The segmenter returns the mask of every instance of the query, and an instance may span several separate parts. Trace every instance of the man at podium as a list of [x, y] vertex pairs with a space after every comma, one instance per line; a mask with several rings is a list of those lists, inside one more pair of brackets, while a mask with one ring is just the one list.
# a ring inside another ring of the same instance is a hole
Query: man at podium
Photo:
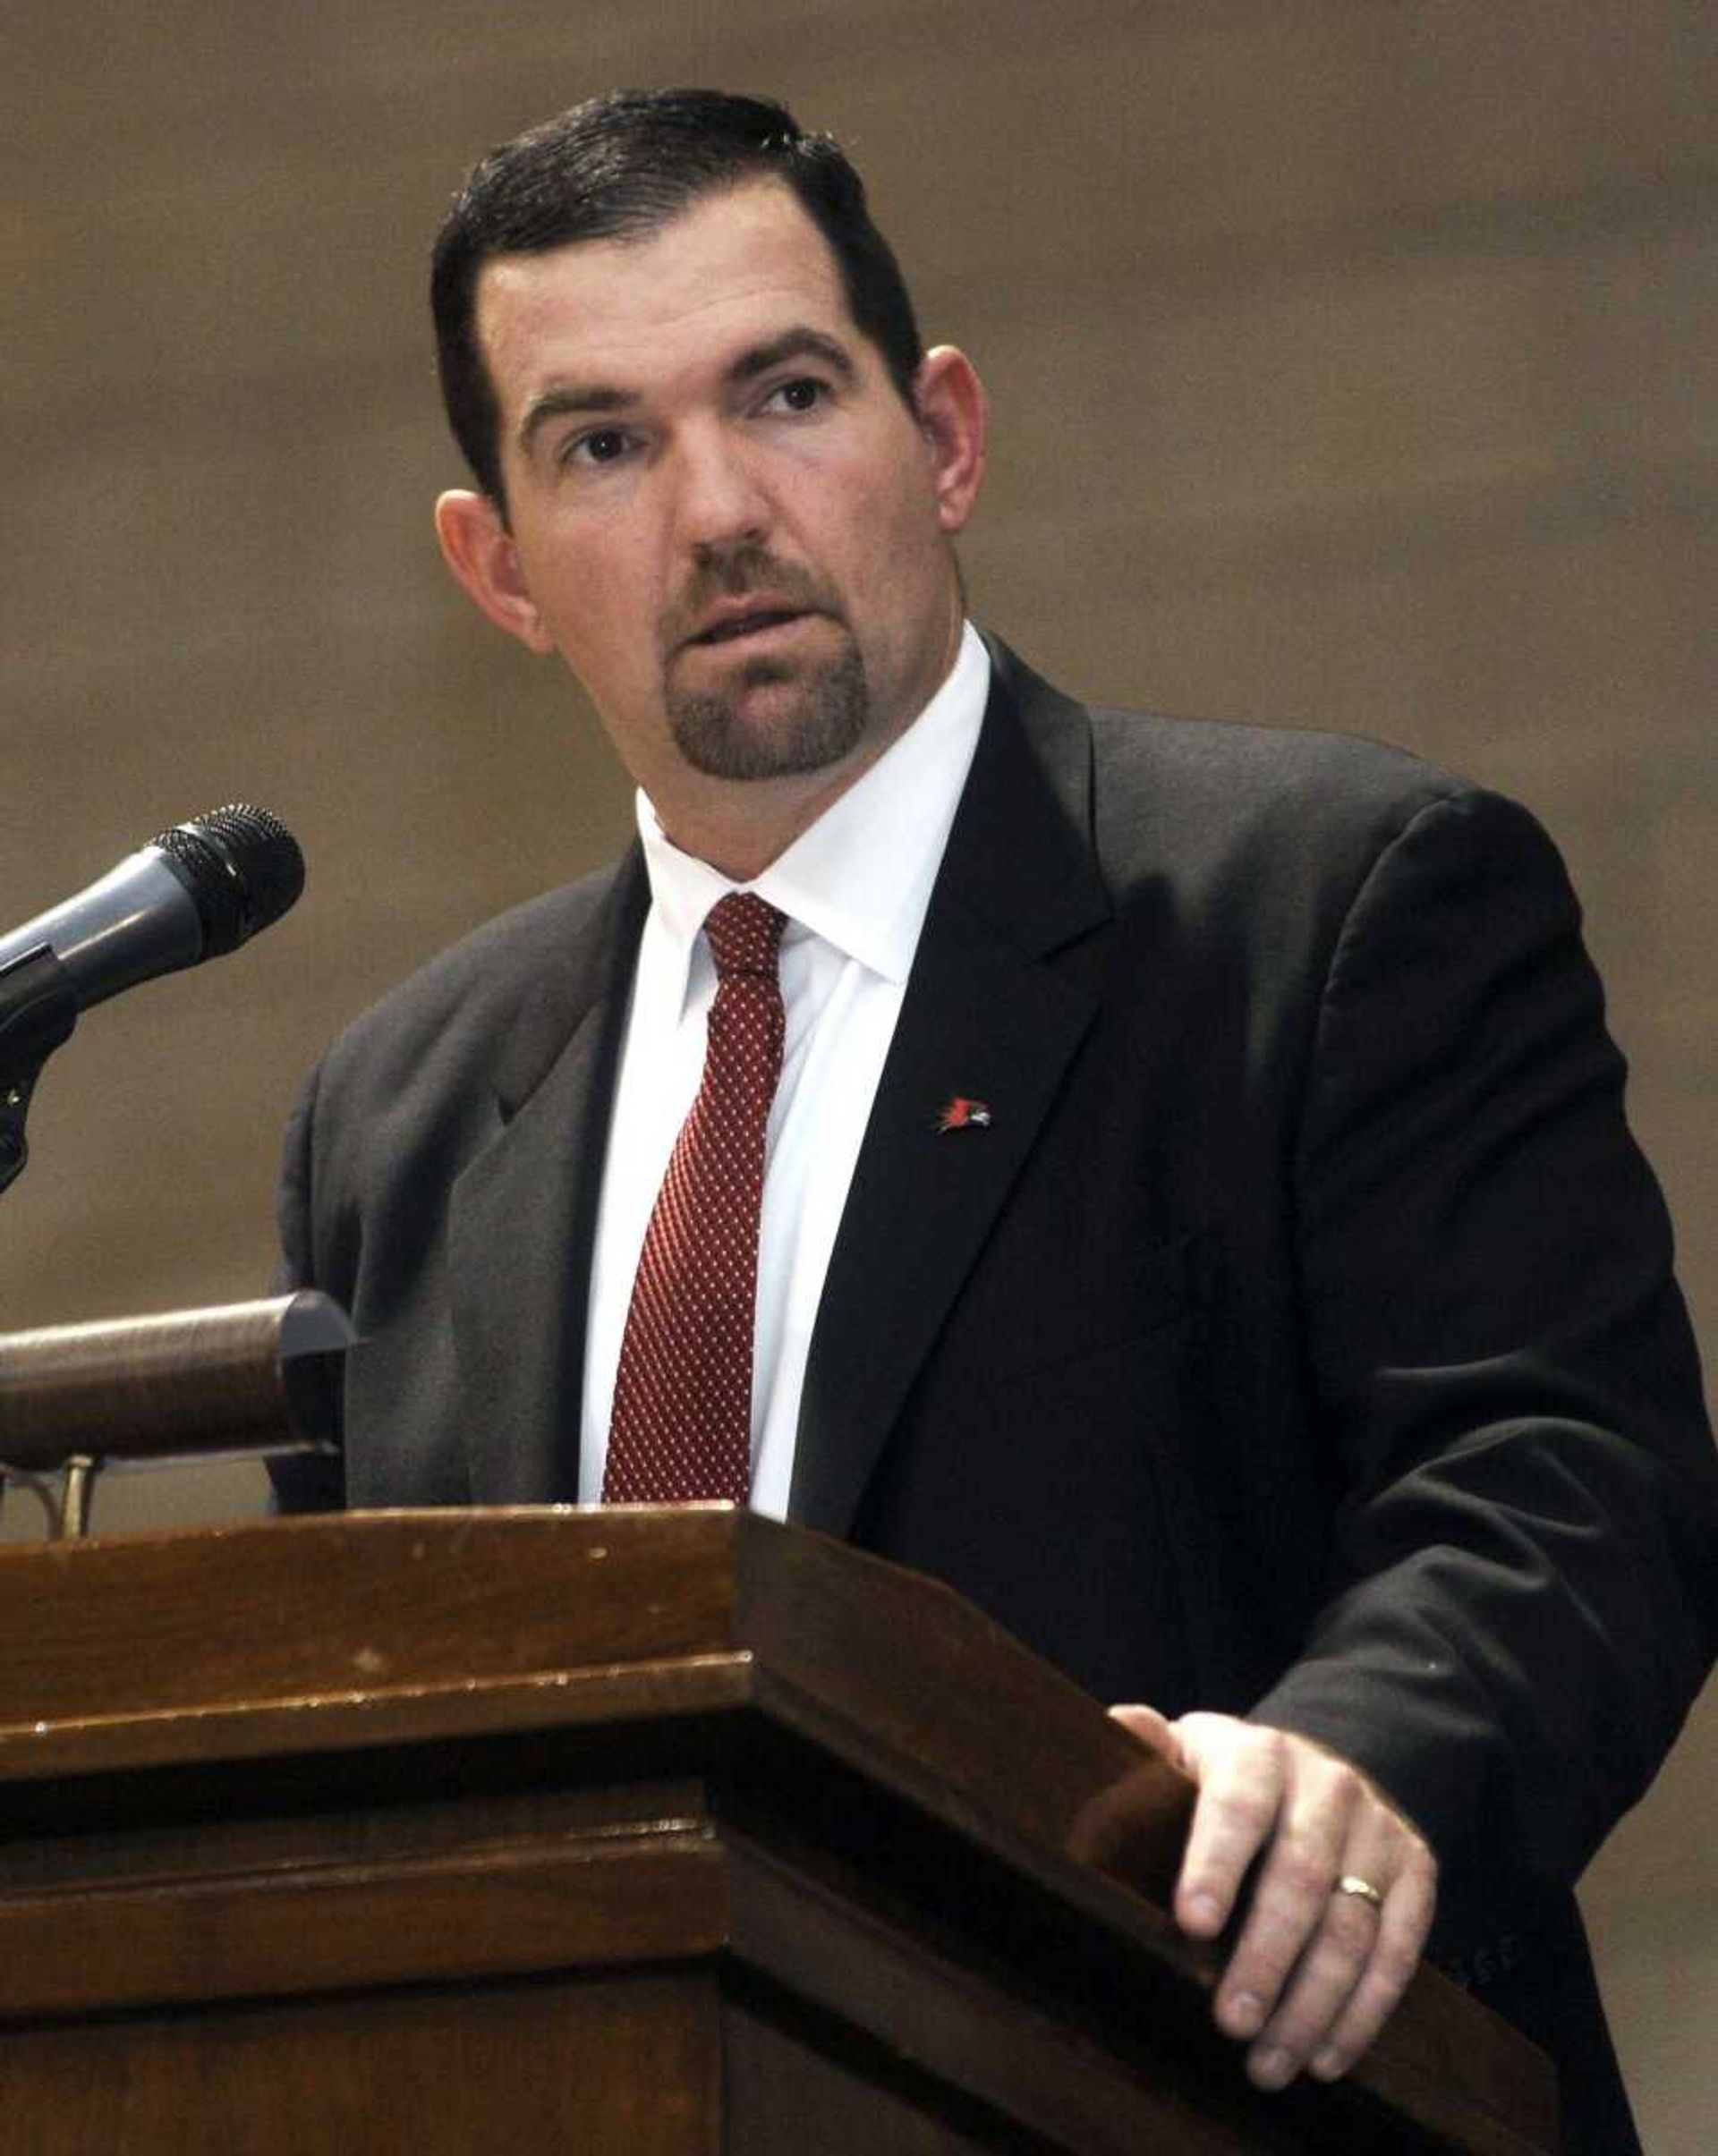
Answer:
[[579, 677], [637, 788], [638, 837], [620, 863], [485, 927], [357, 1023], [311, 1077], [290, 1136], [281, 1210], [289, 1277], [345, 1302], [362, 1337], [344, 1380], [343, 1474], [283, 1464], [283, 1501], [361, 1506], [734, 1498], [942, 1576], [1130, 1719], [1201, 1785], [1177, 1916], [1212, 1937], [1252, 1884], [1215, 2009], [1261, 2087], [1342, 2074], [1371, 2041], [1427, 1948], [1558, 2056], [1574, 2148], [1634, 2145], [1569, 1889], [1589, 1855], [1656, 1770], [1713, 1656], [1718, 1479], [1661, 1197], [1623, 1123], [1622, 1075], [1558, 855], [1524, 811], [1406, 755], [1357, 740], [1087, 709], [968, 622], [954, 549], [985, 470], [986, 399], [960, 351], [923, 347], [901, 276], [842, 152], [771, 104], [679, 91], [600, 98], [491, 153], [472, 174], [438, 240], [433, 294], [444, 395], [475, 484], [442, 496], [436, 525], [452, 573], [493, 623]]

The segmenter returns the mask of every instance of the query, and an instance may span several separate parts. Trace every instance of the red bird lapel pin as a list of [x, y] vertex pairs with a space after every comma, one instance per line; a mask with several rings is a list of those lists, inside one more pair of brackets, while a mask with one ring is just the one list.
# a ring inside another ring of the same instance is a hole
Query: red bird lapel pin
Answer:
[[980, 1099], [961, 1096], [952, 1096], [940, 1112], [936, 1123], [937, 1132], [940, 1134], [969, 1128], [989, 1128], [993, 1119], [989, 1104]]

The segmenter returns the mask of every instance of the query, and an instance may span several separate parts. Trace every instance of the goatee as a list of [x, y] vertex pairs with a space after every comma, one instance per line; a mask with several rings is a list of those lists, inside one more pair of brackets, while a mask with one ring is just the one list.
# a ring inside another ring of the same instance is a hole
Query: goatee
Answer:
[[[674, 740], [687, 765], [705, 775], [727, 780], [756, 780], [824, 769], [844, 760], [864, 737], [870, 717], [870, 695], [863, 659], [850, 634], [843, 632], [839, 651], [819, 666], [762, 655], [744, 663], [727, 689], [693, 692], [668, 685], [665, 707]], [[792, 708], [763, 723], [745, 719], [741, 708], [749, 693], [784, 687], [793, 695]]]

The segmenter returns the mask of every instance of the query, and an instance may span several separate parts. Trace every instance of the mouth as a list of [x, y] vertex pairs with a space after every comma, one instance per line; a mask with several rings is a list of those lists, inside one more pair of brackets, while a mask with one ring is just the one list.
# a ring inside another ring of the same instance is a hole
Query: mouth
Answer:
[[764, 637], [812, 617], [803, 609], [780, 607], [761, 606], [727, 612], [686, 640], [686, 649], [715, 647]]

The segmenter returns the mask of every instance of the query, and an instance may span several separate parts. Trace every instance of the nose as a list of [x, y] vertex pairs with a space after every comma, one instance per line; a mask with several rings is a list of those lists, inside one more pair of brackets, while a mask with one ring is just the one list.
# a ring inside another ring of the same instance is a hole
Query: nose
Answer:
[[676, 447], [676, 517], [680, 538], [689, 553], [701, 557], [723, 553], [736, 545], [759, 542], [768, 531], [771, 514], [769, 499], [748, 446], [737, 438], [733, 429], [718, 424], [683, 434]]

